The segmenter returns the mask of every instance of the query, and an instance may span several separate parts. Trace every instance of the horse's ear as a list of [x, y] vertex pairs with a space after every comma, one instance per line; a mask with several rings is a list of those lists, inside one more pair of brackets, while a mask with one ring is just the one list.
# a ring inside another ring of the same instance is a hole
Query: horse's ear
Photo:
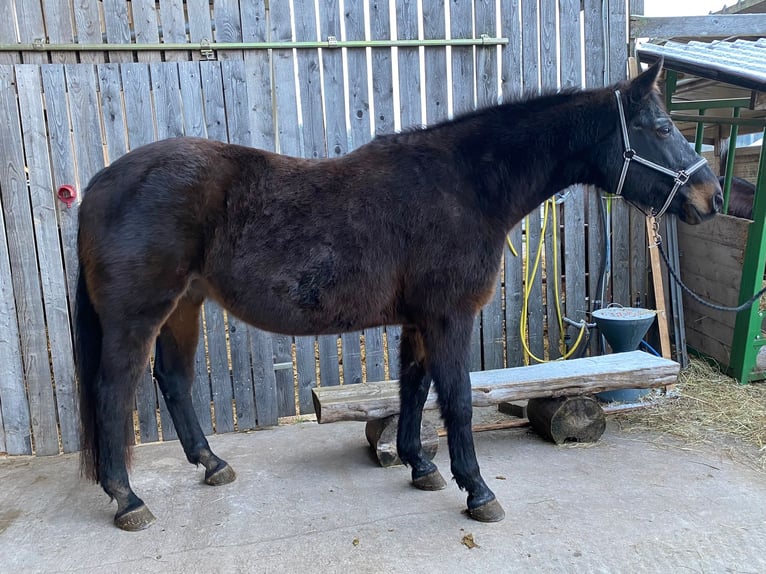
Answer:
[[663, 58], [659, 58], [656, 62], [632, 81], [629, 88], [629, 94], [632, 101], [639, 102], [648, 96], [653, 93], [659, 93], [659, 89], [658, 82], [663, 64]]

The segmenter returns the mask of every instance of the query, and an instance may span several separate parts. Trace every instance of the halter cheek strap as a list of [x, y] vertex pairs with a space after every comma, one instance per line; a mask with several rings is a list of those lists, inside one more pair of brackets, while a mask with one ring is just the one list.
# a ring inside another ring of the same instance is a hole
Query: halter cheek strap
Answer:
[[633, 160], [655, 170], [673, 177], [675, 182], [673, 187], [660, 211], [653, 215], [658, 219], [666, 212], [680, 187], [687, 183], [691, 175], [707, 163], [707, 159], [701, 158], [688, 168], [676, 171], [667, 168], [644, 158], [639, 155], [631, 148], [627, 126], [620, 91], [615, 89], [615, 91], [623, 139], [625, 149], [623, 153], [624, 161], [619, 180], [615, 193], [617, 195], [621, 195], [630, 163]]

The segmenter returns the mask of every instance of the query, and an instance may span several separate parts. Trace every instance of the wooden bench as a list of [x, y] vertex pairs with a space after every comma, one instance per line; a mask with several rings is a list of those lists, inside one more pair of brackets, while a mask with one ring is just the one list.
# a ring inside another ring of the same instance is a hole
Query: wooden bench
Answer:
[[[473, 407], [483, 407], [531, 399], [581, 397], [608, 390], [629, 389], [643, 389], [668, 386], [676, 383], [680, 367], [678, 363], [639, 351], [633, 351], [519, 367], [470, 373]], [[341, 421], [368, 421], [367, 435], [372, 447], [378, 451], [378, 459], [385, 467], [387, 462], [396, 463], [395, 448], [395, 417], [399, 412], [399, 388], [397, 380], [328, 387], [320, 387], [312, 389], [314, 405], [318, 423], [323, 424]], [[435, 454], [436, 431], [423, 428], [423, 441], [426, 452]], [[424, 406], [425, 410], [438, 408], [436, 392], [432, 388]], [[556, 410], [564, 403], [559, 399], [553, 409], [545, 408], [547, 418], [556, 417]], [[590, 404], [576, 408], [592, 412]]]

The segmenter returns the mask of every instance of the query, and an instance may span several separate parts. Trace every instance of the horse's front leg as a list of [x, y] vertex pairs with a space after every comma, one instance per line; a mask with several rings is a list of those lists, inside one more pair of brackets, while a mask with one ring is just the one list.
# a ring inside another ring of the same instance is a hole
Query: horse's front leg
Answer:
[[397, 451], [402, 462], [412, 468], [412, 484], [417, 488], [430, 491], [443, 489], [446, 485], [436, 466], [425, 454], [422, 448], [421, 433], [422, 411], [430, 388], [431, 378], [427, 373], [424, 364], [425, 356], [421, 334], [414, 327], [404, 326], [401, 333], [400, 354], [401, 371], [400, 376], [400, 413], [397, 436]]
[[439, 318], [428, 325], [425, 332], [425, 346], [429, 370], [434, 380], [441, 410], [447, 433], [452, 473], [459, 487], [468, 492], [467, 504], [469, 515], [477, 521], [492, 522], [503, 520], [505, 513], [495, 496], [483, 480], [476, 457], [472, 432], [472, 402], [468, 360], [473, 316], [453, 316]]

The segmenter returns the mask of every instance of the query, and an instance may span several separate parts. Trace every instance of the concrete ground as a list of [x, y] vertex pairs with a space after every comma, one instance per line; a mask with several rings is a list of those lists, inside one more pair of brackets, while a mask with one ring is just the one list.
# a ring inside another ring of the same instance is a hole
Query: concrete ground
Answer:
[[[0, 572], [188, 573], [193, 572], [311, 573], [502, 572], [766, 572], [766, 476], [711, 452], [655, 445], [651, 436], [622, 433], [611, 425], [599, 443], [586, 447], [555, 447], [523, 429], [477, 433], [476, 443], [483, 474], [508, 514], [502, 523], [480, 524], [462, 514], [466, 498], [453, 483], [440, 492], [421, 492], [408, 485], [409, 471], [402, 467], [383, 469], [373, 464], [361, 423], [300, 423], [258, 432], [212, 437], [212, 446], [239, 472], [237, 482], [218, 488], [202, 484], [202, 472], [187, 464], [177, 442], [137, 447], [132, 476], [133, 486], [159, 519], [152, 528], [138, 533], [125, 533], [111, 526], [115, 508], [99, 488], [80, 481], [76, 455], [47, 458], [14, 457], [0, 460]], [[435, 458], [446, 478], [450, 473], [445, 438]], [[470, 534], [477, 547], [465, 544]]]

